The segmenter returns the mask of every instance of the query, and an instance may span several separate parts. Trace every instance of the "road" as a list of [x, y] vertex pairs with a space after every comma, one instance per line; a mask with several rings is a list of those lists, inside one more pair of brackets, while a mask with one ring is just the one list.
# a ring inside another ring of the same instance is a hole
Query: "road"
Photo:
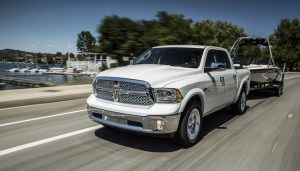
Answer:
[[269, 92], [254, 92], [249, 96], [247, 113], [241, 116], [234, 116], [229, 109], [222, 110], [205, 118], [203, 128], [203, 138], [198, 144], [190, 148], [185, 149], [173, 143], [170, 139], [150, 137], [111, 130], [89, 120], [87, 116], [85, 99], [81, 99], [34, 105], [0, 109], [0, 170], [6, 171], [47, 170], [147, 170], [203, 170], [208, 171], [259, 170], [298, 171], [300, 166], [300, 77], [286, 80], [284, 96], [276, 97]]

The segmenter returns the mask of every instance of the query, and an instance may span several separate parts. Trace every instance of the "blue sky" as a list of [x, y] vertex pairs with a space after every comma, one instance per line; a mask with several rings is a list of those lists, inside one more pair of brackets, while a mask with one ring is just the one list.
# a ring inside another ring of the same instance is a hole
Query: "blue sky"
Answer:
[[204, 19], [221, 20], [228, 21], [243, 27], [249, 35], [266, 36], [272, 33], [281, 19], [286, 18], [291, 19], [300, 17], [300, 1], [293, 0], [291, 1], [281, 1], [275, 0], [271, 2], [260, 0], [251, 0], [247, 1], [239, 0], [206, 0], [202, 1], [190, 0], [110, 0], [104, 1], [100, 0], [96, 1], [88, 0], [75, 0], [71, 1], [63, 0], [0, 0], [0, 49], [10, 48], [34, 52], [47, 52], [54, 53], [59, 51], [64, 53], [68, 51], [68, 46], [73, 53], [77, 53], [76, 45], [77, 34], [83, 30], [89, 30], [97, 39], [99, 35], [96, 30], [104, 16], [115, 14], [124, 17], [128, 17], [135, 20], [146, 19], [152, 19], [158, 11], [164, 10], [170, 13], [179, 13], [183, 14], [194, 21], [199, 21]]

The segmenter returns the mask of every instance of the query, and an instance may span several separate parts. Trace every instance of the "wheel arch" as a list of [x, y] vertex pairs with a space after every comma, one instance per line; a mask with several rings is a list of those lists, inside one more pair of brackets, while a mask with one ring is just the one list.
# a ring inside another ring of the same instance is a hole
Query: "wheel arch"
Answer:
[[181, 114], [189, 104], [190, 102], [195, 101], [199, 102], [199, 103], [201, 107], [201, 112], [203, 115], [204, 111], [204, 94], [203, 90], [196, 88], [198, 89], [194, 89], [188, 92], [185, 96], [182, 102], [182, 106], [181, 104], [179, 111]]
[[250, 90], [250, 81], [249, 77], [244, 77], [246, 78], [243, 78], [241, 82], [237, 93], [235, 98], [234, 103], [237, 101], [243, 89], [244, 90], [246, 91], [246, 95], [248, 95]]

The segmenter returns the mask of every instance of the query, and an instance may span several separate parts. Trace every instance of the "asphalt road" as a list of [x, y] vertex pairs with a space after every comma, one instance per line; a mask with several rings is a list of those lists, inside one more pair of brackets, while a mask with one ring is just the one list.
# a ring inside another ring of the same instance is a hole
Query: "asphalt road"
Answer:
[[87, 116], [85, 99], [81, 99], [3, 109], [0, 109], [0, 170], [8, 171], [45, 170], [146, 170], [203, 170], [208, 171], [259, 170], [300, 171], [300, 78], [286, 80], [284, 96], [276, 97], [269, 92], [254, 92], [249, 96], [247, 113], [241, 116], [234, 116], [227, 108], [209, 116], [204, 119], [203, 139], [193, 147], [184, 149], [174, 143], [169, 139], [151, 137], [121, 132], [107, 129], [89, 120]]

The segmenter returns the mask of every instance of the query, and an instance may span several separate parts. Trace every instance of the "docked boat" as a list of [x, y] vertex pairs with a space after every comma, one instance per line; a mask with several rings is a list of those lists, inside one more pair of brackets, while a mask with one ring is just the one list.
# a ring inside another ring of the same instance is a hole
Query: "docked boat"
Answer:
[[39, 69], [37, 68], [33, 68], [29, 71], [32, 73], [38, 73], [39, 71]]
[[28, 68], [21, 68], [23, 69], [19, 69], [19, 72], [25, 73], [26, 72], [30, 72], [30, 69]]
[[19, 68], [12, 68], [7, 71], [11, 72], [19, 72]]
[[[230, 51], [230, 53], [233, 58], [235, 63], [235, 67], [245, 68], [249, 69], [251, 73], [250, 78], [250, 85], [252, 89], [265, 89], [270, 88], [274, 89], [277, 96], [282, 94], [284, 74], [285, 66], [283, 70], [276, 66], [274, 60], [271, 46], [269, 42], [268, 38], [256, 37], [242, 37], [237, 39]], [[258, 56], [248, 57], [242, 57], [243, 53], [238, 53], [245, 47], [255, 47], [259, 50], [261, 54], [267, 55], [267, 57]]]
[[4, 83], [1, 79], [0, 81], [0, 88], [6, 85], [6, 83]]
[[66, 71], [65, 68], [57, 67], [52, 67], [51, 69], [50, 67], [50, 72], [58, 73], [62, 73]]
[[49, 68], [49, 66], [47, 65], [40, 65], [38, 71], [39, 73], [43, 73], [48, 72]]

